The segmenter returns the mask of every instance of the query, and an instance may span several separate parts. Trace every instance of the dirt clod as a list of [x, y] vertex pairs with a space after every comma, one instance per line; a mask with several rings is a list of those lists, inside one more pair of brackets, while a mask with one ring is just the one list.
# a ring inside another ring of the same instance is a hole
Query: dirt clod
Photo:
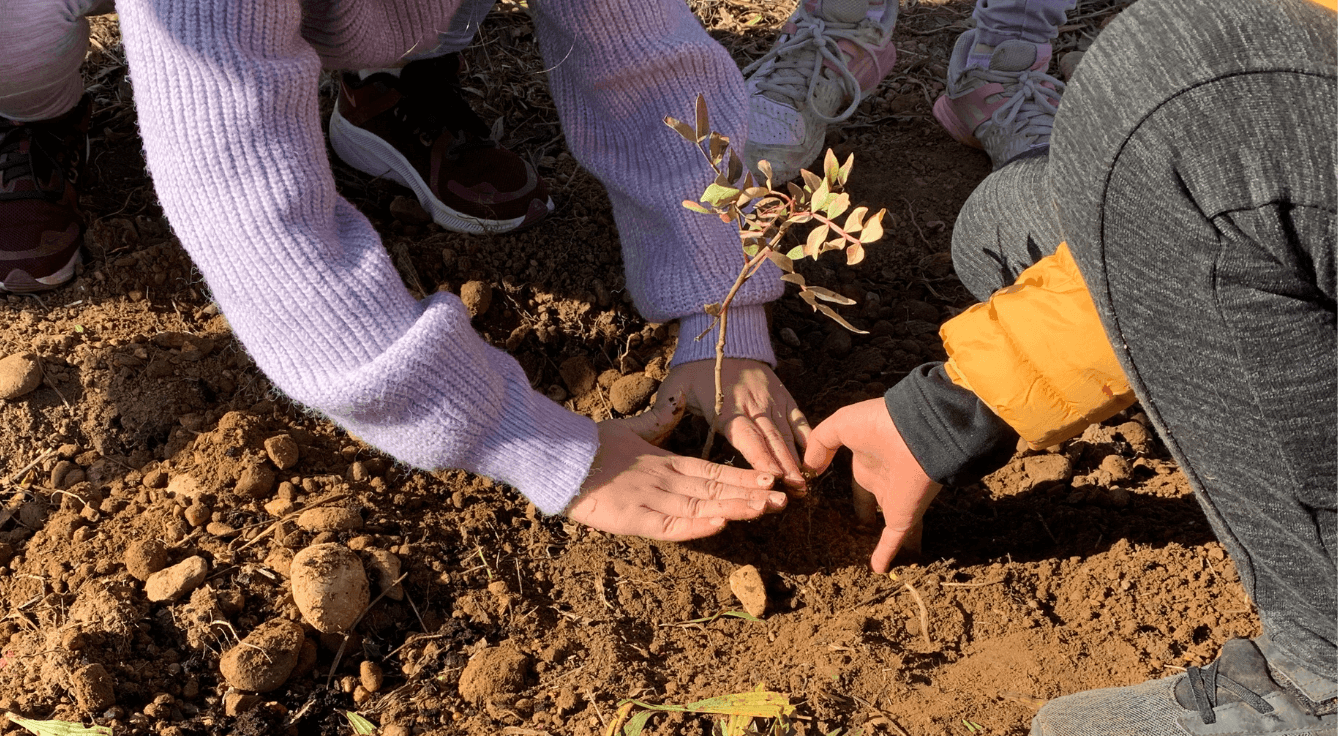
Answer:
[[342, 507], [319, 507], [304, 511], [298, 516], [297, 521], [298, 526], [305, 530], [318, 533], [322, 532], [347, 530], [362, 528], [363, 520], [357, 509]]
[[360, 664], [359, 671], [359, 678], [361, 686], [369, 692], [373, 693], [379, 691], [384, 680], [384, 676], [381, 666], [369, 660], [365, 660]]
[[294, 556], [290, 570], [290, 578], [294, 600], [306, 621], [323, 633], [339, 633], [350, 628], [369, 601], [368, 583], [362, 564], [354, 552], [338, 542], [309, 546]]
[[230, 686], [242, 690], [254, 692], [268, 692], [278, 688], [286, 681], [296, 666], [305, 639], [301, 626], [295, 622], [283, 619], [275, 619], [259, 625], [239, 643], [224, 653], [219, 662], [220, 671]]
[[756, 617], [762, 617], [766, 611], [768, 600], [764, 584], [758, 569], [752, 565], [745, 565], [735, 570], [729, 577], [729, 585], [732, 592], [742, 605], [746, 612]]
[[148, 577], [145, 583], [145, 593], [150, 602], [172, 601], [193, 590], [203, 582], [209, 566], [203, 557], [193, 556], [177, 564], [154, 573]]
[[224, 699], [225, 716], [238, 717], [254, 709], [262, 700], [258, 695], [231, 690], [225, 694]]
[[431, 215], [426, 211], [418, 200], [414, 198], [401, 195], [394, 198], [389, 207], [389, 211], [394, 218], [402, 222], [415, 225], [424, 225], [432, 221]]
[[264, 445], [267, 455], [279, 470], [287, 470], [297, 465], [300, 457], [300, 451], [297, 443], [289, 434], [281, 434], [266, 439]]
[[492, 286], [484, 282], [475, 280], [464, 283], [461, 288], [460, 297], [472, 317], [477, 317], [488, 312], [492, 302]]
[[167, 561], [167, 554], [165, 546], [159, 540], [150, 538], [136, 541], [127, 547], [124, 557], [124, 564], [131, 575], [138, 580], [147, 581], [149, 577], [163, 569]]
[[398, 601], [403, 599], [404, 595], [403, 588], [397, 581], [400, 576], [401, 568], [401, 563], [398, 557], [387, 551], [376, 548], [367, 548], [368, 566], [376, 575], [379, 589], [386, 592], [386, 597]]
[[275, 472], [260, 464], [254, 464], [247, 467], [241, 474], [236, 485], [236, 492], [240, 495], [252, 498], [262, 498], [268, 495], [274, 488], [276, 477]]
[[643, 374], [633, 374], [619, 379], [613, 384], [610, 390], [610, 396], [614, 409], [621, 414], [629, 415], [643, 409], [658, 387], [658, 382]]
[[576, 356], [564, 360], [559, 368], [559, 372], [566, 387], [573, 396], [581, 396], [593, 389], [597, 379], [597, 374], [591, 361], [586, 356]]
[[471, 704], [480, 705], [497, 696], [513, 695], [523, 689], [530, 664], [529, 657], [517, 649], [514, 643], [507, 641], [496, 647], [485, 649], [474, 656], [461, 673], [458, 687], [461, 696]]
[[20, 353], [0, 359], [0, 400], [10, 400], [18, 398], [36, 389], [41, 384], [42, 372], [37, 357], [31, 353]]
[[1073, 468], [1072, 461], [1064, 455], [1044, 454], [1023, 458], [1023, 465], [1032, 488], [1037, 488], [1069, 480], [1073, 475]]
[[102, 664], [94, 663], [75, 670], [69, 677], [69, 688], [80, 708], [88, 713], [100, 713], [115, 704], [116, 700], [113, 680]]

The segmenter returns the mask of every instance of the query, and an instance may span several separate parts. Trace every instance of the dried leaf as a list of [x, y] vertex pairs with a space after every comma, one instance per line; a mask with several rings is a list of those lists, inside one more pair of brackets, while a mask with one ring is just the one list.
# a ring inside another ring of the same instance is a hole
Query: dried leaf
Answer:
[[829, 232], [828, 226], [824, 224], [813, 229], [809, 234], [803, 247], [805, 255], [809, 257], [816, 257], [819, 253], [819, 248]]
[[850, 153], [845, 163], [841, 166], [838, 176], [838, 181], [843, 187], [846, 183], [854, 166], [854, 154]]
[[806, 214], [795, 215], [788, 219], [791, 224], [801, 224], [809, 222], [813, 219], [813, 215], [810, 213], [804, 213]]
[[85, 727], [80, 723], [55, 720], [43, 721], [24, 718], [10, 712], [7, 717], [11, 723], [16, 724], [39, 736], [110, 736], [113, 732], [111, 728], [101, 726]]
[[856, 265], [863, 261], [865, 256], [865, 252], [862, 244], [854, 244], [847, 247], [846, 251], [847, 265], [852, 266]]
[[867, 212], [867, 207], [858, 206], [849, 214], [842, 228], [848, 233], [856, 233], [864, 227], [863, 219]]
[[754, 244], [752, 245], [745, 245], [742, 250], [743, 250], [744, 254], [751, 258], [756, 256], [760, 249], [759, 245]]
[[745, 194], [752, 198], [760, 198], [766, 196], [770, 191], [770, 189], [763, 187], [757, 187], [755, 186], [746, 188], [743, 190]]
[[806, 286], [806, 281], [802, 275], [797, 273], [782, 274], [781, 280], [785, 282], [792, 283], [802, 287]]
[[786, 185], [790, 196], [796, 204], [805, 201], [805, 192], [795, 182], [787, 182]]
[[824, 159], [823, 169], [825, 181], [830, 185], [838, 183], [839, 167], [837, 159], [832, 149], [827, 149]]
[[666, 116], [664, 119], [665, 124], [672, 128], [685, 140], [689, 142], [696, 142], [695, 133], [691, 126], [670, 116]]
[[376, 733], [377, 726], [364, 717], [357, 713], [352, 711], [345, 711], [345, 715], [349, 722], [355, 734], [362, 735], [371, 735]]
[[771, 164], [766, 160], [760, 160], [758, 163], [758, 171], [765, 177], [767, 187], [772, 189], [773, 170]]
[[798, 294], [800, 298], [816, 311], [818, 305], [816, 301], [816, 298], [809, 290], [805, 289]]
[[743, 175], [744, 169], [743, 163], [735, 151], [730, 150], [729, 155], [729, 160], [727, 174], [730, 182], [738, 182]]
[[861, 330], [853, 326], [843, 318], [833, 309], [823, 304], [815, 304], [816, 308], [821, 312], [848, 330], [857, 334], [867, 334], [867, 331]]
[[880, 209], [865, 225], [859, 236], [860, 242], [865, 244], [877, 241], [882, 237], [884, 233], [882, 223], [882, 219], [886, 212], [886, 209]]
[[659, 712], [655, 710], [645, 710], [632, 717], [623, 728], [623, 736], [640, 736], [642, 733], [650, 717]]
[[708, 147], [711, 163], [717, 165], [723, 160], [723, 156], [729, 145], [729, 139], [718, 133], [712, 132], [709, 136]]
[[823, 183], [822, 179], [807, 170], [802, 170], [800, 172], [805, 184], [805, 189], [809, 192], [815, 192]]
[[711, 210], [696, 202], [689, 200], [684, 200], [681, 205], [687, 209], [703, 214], [713, 214]]
[[767, 255], [767, 258], [781, 269], [787, 273], [793, 272], [794, 265], [792, 259], [784, 255], [771, 250]]
[[826, 213], [828, 217], [834, 219], [843, 213], [849, 208], [850, 202], [850, 196], [846, 193], [842, 192], [831, 198], [825, 206]]
[[711, 303], [703, 306], [704, 312], [710, 316], [717, 317], [720, 315], [721, 307], [721, 303]]
[[852, 305], [856, 303], [855, 301], [824, 287], [818, 286], [808, 286], [808, 290], [812, 292], [814, 296], [821, 300], [842, 305]]
[[695, 106], [696, 120], [696, 134], [695, 141], [699, 143], [706, 138], [709, 133], [709, 117], [707, 109], [707, 104], [703, 95], [699, 94], [696, 100]]
[[843, 237], [836, 237], [823, 244], [819, 249], [819, 254], [834, 250], [840, 250], [845, 247], [848, 241]]

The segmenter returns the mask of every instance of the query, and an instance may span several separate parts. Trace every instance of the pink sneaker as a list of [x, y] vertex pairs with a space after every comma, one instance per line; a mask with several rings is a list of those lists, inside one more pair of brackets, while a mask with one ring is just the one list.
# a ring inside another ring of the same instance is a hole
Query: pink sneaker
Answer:
[[1048, 148], [1055, 115], [1065, 84], [1046, 73], [1051, 59], [1051, 45], [1009, 40], [993, 48], [975, 43], [975, 30], [959, 35], [950, 61], [946, 93], [940, 96], [934, 106], [934, 116], [957, 141], [986, 151], [997, 169], [1017, 158], [1042, 152]]

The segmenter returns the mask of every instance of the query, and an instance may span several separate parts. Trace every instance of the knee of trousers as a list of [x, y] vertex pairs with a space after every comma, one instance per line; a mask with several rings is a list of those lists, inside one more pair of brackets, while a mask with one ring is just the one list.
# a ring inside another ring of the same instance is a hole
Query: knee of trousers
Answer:
[[39, 120], [59, 115], [74, 105], [82, 94], [83, 84], [78, 72], [88, 45], [89, 27], [85, 15], [97, 4], [89, 0], [73, 0], [66, 2], [43, 0], [0, 0], [0, 15], [5, 19], [0, 28], [0, 97], [0, 115], [19, 120]]

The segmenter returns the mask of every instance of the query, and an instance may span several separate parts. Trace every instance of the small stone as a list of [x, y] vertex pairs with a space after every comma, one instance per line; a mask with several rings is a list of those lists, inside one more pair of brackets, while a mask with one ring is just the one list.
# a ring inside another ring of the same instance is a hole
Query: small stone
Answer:
[[432, 221], [432, 217], [423, 207], [417, 199], [400, 195], [395, 197], [392, 201], [389, 208], [392, 217], [407, 224], [424, 225]]
[[63, 490], [69, 487], [66, 483], [68, 475], [73, 471], [78, 470], [78, 466], [68, 460], [59, 460], [53, 467], [49, 475], [49, 484], [51, 487]]
[[1111, 480], [1115, 482], [1127, 480], [1131, 477], [1132, 469], [1128, 460], [1121, 456], [1112, 454], [1104, 458], [1099, 467], [1103, 471], [1109, 474]]
[[1028, 476], [1029, 484], [1031, 489], [1062, 482], [1069, 480], [1073, 475], [1073, 466], [1069, 458], [1063, 455], [1053, 454], [1044, 454], [1022, 458], [1023, 467]]
[[78, 669], [71, 673], [69, 680], [70, 689], [81, 709], [88, 713], [99, 714], [115, 704], [114, 682], [103, 666], [95, 663]]
[[175, 565], [158, 571], [148, 577], [145, 584], [145, 593], [150, 602], [172, 601], [193, 590], [203, 582], [207, 574], [208, 566], [204, 558], [199, 556], [193, 556]]
[[1114, 508], [1124, 508], [1128, 506], [1132, 499], [1132, 494], [1128, 489], [1122, 488], [1111, 488], [1106, 491], [1105, 496], [1105, 505]]
[[370, 480], [372, 476], [366, 464], [361, 461], [355, 461], [349, 465], [349, 478], [355, 482], [364, 483]]
[[40, 385], [42, 377], [41, 367], [36, 355], [28, 352], [9, 356], [0, 360], [0, 400], [11, 400], [22, 396], [34, 390]]
[[610, 368], [600, 373], [597, 379], [597, 385], [601, 388], [608, 390], [623, 376], [618, 370]]
[[197, 501], [183, 511], [183, 515], [186, 521], [193, 527], [198, 527], [203, 526], [211, 520], [212, 510]]
[[779, 332], [779, 337], [784, 344], [794, 348], [800, 348], [803, 344], [796, 332], [791, 327], [783, 327]]
[[461, 697], [471, 704], [478, 706], [497, 696], [514, 695], [523, 690], [530, 665], [530, 658], [518, 650], [512, 642], [508, 641], [499, 646], [482, 650], [471, 659], [460, 676], [458, 686]]
[[573, 396], [581, 396], [590, 391], [595, 387], [598, 376], [590, 360], [584, 356], [576, 356], [564, 360], [559, 367], [559, 372], [564, 383]]
[[361, 706], [368, 702], [371, 698], [372, 693], [366, 689], [363, 685], [356, 685], [352, 693], [352, 699], [355, 705]]
[[833, 356], [840, 357], [845, 356], [851, 349], [853, 341], [849, 332], [843, 328], [838, 328], [829, 333], [822, 344], [821, 349], [823, 352]]
[[236, 492], [240, 495], [251, 498], [262, 498], [270, 494], [275, 485], [276, 479], [275, 473], [263, 465], [254, 463], [243, 470], [236, 485]]
[[297, 521], [298, 526], [307, 531], [319, 533], [329, 531], [339, 531], [362, 528], [363, 520], [357, 509], [342, 507], [319, 507], [305, 510], [298, 516]]
[[353, 551], [340, 544], [331, 543], [310, 546], [295, 555], [290, 568], [290, 582], [294, 600], [306, 621], [324, 634], [346, 632], [366, 607], [370, 599], [367, 578], [361, 562]]
[[223, 522], [210, 522], [205, 527], [206, 532], [213, 536], [220, 537], [233, 534], [237, 531], [235, 527]]
[[360, 684], [369, 692], [373, 693], [379, 691], [382, 685], [384, 677], [382, 669], [379, 665], [372, 661], [364, 660], [360, 665], [359, 671], [360, 679]]
[[397, 556], [385, 550], [374, 548], [366, 548], [369, 562], [368, 567], [376, 574], [378, 586], [390, 599], [398, 601], [403, 599], [404, 593], [402, 586], [398, 581], [401, 573], [401, 562]]
[[318, 647], [316, 643], [307, 637], [303, 642], [302, 647], [299, 654], [298, 661], [290, 677], [295, 678], [304, 676], [313, 671], [315, 667], [318, 657]]
[[658, 382], [643, 374], [638, 373], [620, 378], [612, 386], [609, 391], [614, 410], [624, 415], [631, 415], [645, 407], [650, 397], [654, 394], [658, 387]]
[[263, 562], [264, 566], [285, 577], [289, 576], [294, 555], [290, 549], [281, 546], [273, 548]]
[[1145, 425], [1136, 421], [1130, 421], [1116, 427], [1114, 431], [1124, 438], [1138, 455], [1149, 455], [1153, 454], [1154, 447], [1152, 434]]
[[1059, 70], [1064, 81], [1070, 80], [1084, 56], [1084, 52], [1075, 50], [1067, 52], [1060, 56], [1058, 63]]
[[238, 717], [254, 709], [262, 700], [258, 695], [231, 690], [224, 695], [225, 716]]
[[472, 318], [486, 313], [490, 308], [492, 300], [492, 286], [484, 282], [475, 280], [464, 283], [461, 288], [460, 297]]
[[407, 726], [400, 724], [391, 724], [381, 726], [381, 732], [382, 736], [411, 736], [411, 731]]
[[167, 473], [160, 469], [154, 469], [145, 474], [142, 480], [142, 485], [147, 488], [154, 489], [159, 489], [167, 487], [169, 478]]
[[295, 504], [291, 501], [281, 498], [276, 498], [263, 505], [266, 512], [275, 517], [282, 517], [287, 515], [296, 509]]
[[760, 618], [766, 611], [768, 599], [761, 575], [757, 568], [752, 565], [747, 565], [734, 570], [729, 579], [729, 585], [732, 592], [742, 605], [745, 611], [751, 615]]
[[284, 470], [294, 467], [299, 461], [300, 453], [299, 446], [291, 436], [285, 433], [271, 437], [265, 440], [264, 445], [267, 455], [277, 468]]
[[301, 625], [287, 619], [273, 619], [257, 627], [236, 645], [223, 654], [219, 663], [219, 669], [228, 684], [240, 690], [255, 692], [268, 692], [278, 688], [286, 681], [297, 663], [305, 638]]
[[566, 400], [568, 396], [566, 389], [560, 385], [554, 384], [544, 393], [551, 400], [558, 403]]

